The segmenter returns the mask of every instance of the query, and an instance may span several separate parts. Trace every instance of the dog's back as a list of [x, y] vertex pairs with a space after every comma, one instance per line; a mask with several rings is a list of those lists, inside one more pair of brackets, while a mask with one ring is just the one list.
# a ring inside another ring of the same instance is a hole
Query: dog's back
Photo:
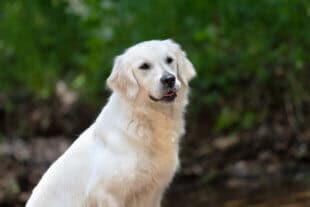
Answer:
[[31, 198], [27, 201], [26, 207], [33, 207], [48, 206], [59, 206], [61, 200], [61, 206], [66, 207], [80, 206], [83, 201], [83, 197], [85, 197], [87, 183], [90, 176], [92, 163], [91, 150], [93, 144], [92, 140], [93, 126], [91, 126], [74, 142], [66, 152], [53, 163], [43, 176], [38, 184], [34, 189]]

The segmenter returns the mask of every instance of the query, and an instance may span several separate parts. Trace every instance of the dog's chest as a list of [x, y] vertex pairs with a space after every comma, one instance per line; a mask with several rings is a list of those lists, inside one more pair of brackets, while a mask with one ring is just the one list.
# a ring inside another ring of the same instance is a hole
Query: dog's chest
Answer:
[[122, 188], [128, 188], [127, 191], [131, 192], [143, 190], [145, 188], [152, 188], [157, 186], [166, 185], [170, 180], [174, 173], [176, 169], [178, 164], [178, 160], [177, 155], [173, 153], [169, 154], [162, 153], [161, 155], [154, 154], [148, 155], [137, 153], [133, 155], [128, 155], [119, 160], [117, 165], [114, 165], [112, 173], [109, 177], [111, 177], [113, 181], [113, 186], [119, 186]]
[[[101, 177], [95, 184], [90, 193], [90, 197], [94, 200], [100, 201], [106, 193], [112, 195], [119, 200], [123, 201], [129, 205], [125, 206], [141, 206], [137, 204], [143, 201], [143, 197], [147, 196], [149, 193], [162, 191], [169, 183], [177, 167], [178, 163], [177, 154], [163, 155], [154, 155], [146, 154], [142, 153], [131, 153], [118, 155], [112, 160], [108, 162], [106, 158], [105, 169], [103, 171], [99, 172]], [[103, 192], [104, 194], [97, 194], [98, 192]], [[95, 177], [99, 176], [98, 173]]]
[[145, 140], [147, 146], [144, 146], [142, 151], [134, 151], [133, 159], [128, 162], [132, 164], [128, 171], [129, 172], [134, 172], [132, 177], [127, 177], [128, 181], [133, 183], [135, 187], [140, 186], [140, 190], [144, 189], [145, 187], [150, 188], [154, 188], [163, 186], [167, 185], [170, 181], [176, 170], [179, 164], [178, 155], [178, 147], [176, 142], [178, 134], [172, 129], [171, 123], [165, 125], [165, 121], [163, 121], [164, 125], [160, 127], [151, 124], [152, 122], [139, 123], [136, 127], [132, 127], [137, 130], [136, 136], [141, 140]]

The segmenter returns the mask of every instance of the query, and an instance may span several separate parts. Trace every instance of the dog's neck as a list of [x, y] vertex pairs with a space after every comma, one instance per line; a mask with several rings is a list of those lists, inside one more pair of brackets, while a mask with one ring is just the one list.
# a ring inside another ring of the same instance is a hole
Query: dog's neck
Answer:
[[179, 137], [183, 135], [184, 132], [183, 127], [184, 123], [183, 118], [183, 113], [186, 103], [180, 102], [187, 99], [182, 96], [187, 96], [187, 91], [183, 91], [178, 99], [173, 103], [168, 104], [158, 103], [153, 103], [149, 101], [149, 103], [142, 103], [136, 100], [130, 101], [117, 93], [112, 94], [107, 104], [103, 109], [96, 121], [96, 133], [103, 137], [108, 137], [107, 133], [109, 132], [111, 128], [116, 128], [131, 140], [146, 145], [167, 145], [167, 142], [177, 145]]

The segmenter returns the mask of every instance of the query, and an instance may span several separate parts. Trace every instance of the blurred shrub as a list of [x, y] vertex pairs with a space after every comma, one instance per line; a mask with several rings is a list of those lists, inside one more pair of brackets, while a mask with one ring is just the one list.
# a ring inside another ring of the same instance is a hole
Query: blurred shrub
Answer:
[[239, 129], [248, 129], [266, 118], [270, 111], [280, 105], [291, 104], [294, 108], [297, 121], [303, 122], [304, 107], [310, 103], [309, 83], [310, 21], [310, 2], [306, 0], [263, 0], [259, 1], [239, 0], [195, 1], [175, 0], [168, 1], [164, 0], [151, 1], [141, 0], [87, 0], [83, 1], [75, 0], [27, 0], [21, 1], [1, 0], [0, 8], [0, 91], [11, 96], [28, 96], [40, 99], [48, 99], [53, 93], [56, 81], [63, 79], [73, 88], [81, 92], [83, 100], [89, 103], [100, 103], [102, 95], [107, 95], [104, 82], [110, 71], [113, 58], [127, 47], [143, 40], [172, 38], [179, 42], [187, 52], [197, 69], [198, 76], [192, 84], [194, 89], [192, 95], [194, 101], [190, 110], [192, 115], [206, 114], [213, 118], [214, 128], [219, 131], [232, 128]]

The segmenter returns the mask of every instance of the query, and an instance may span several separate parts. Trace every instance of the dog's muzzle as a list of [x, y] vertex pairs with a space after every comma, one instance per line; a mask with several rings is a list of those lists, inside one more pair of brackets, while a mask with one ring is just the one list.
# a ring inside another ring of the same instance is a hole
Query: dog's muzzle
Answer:
[[150, 99], [156, 102], [161, 101], [167, 102], [171, 102], [174, 101], [177, 96], [177, 90], [175, 86], [176, 84], [176, 78], [173, 74], [169, 73], [164, 73], [160, 79], [160, 81], [163, 87], [164, 95], [160, 98], [155, 98], [154, 96], [150, 95], [149, 94]]

